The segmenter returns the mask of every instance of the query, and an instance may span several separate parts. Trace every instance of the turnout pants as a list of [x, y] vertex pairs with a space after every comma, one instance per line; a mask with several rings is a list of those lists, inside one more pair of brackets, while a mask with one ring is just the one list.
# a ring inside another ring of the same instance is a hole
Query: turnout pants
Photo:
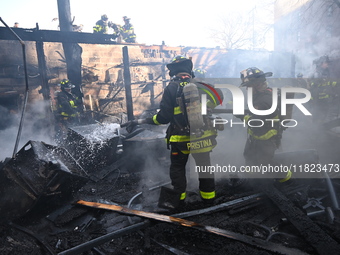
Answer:
[[[179, 192], [181, 195], [181, 200], [185, 199], [186, 195], [187, 180], [186, 177], [186, 166], [190, 154], [183, 154], [176, 143], [171, 143], [171, 156], [170, 175], [171, 181], [175, 191]], [[198, 171], [199, 185], [200, 194], [203, 200], [208, 200], [215, 198], [215, 185], [214, 174], [209, 172], [204, 172]], [[210, 158], [210, 152], [205, 152], [203, 153], [195, 153], [191, 154], [195, 161], [196, 166], [200, 166], [200, 169], [207, 169], [211, 165]]]

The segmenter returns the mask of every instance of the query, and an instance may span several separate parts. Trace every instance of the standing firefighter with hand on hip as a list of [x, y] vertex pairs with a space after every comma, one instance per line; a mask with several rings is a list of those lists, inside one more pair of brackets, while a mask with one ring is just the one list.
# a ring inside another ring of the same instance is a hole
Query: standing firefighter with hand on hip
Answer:
[[[203, 168], [211, 165], [210, 160], [210, 153], [217, 143], [216, 141], [217, 131], [213, 126], [211, 121], [208, 115], [202, 115], [201, 104], [200, 100], [202, 92], [207, 95], [207, 108], [213, 108], [222, 103], [223, 98], [222, 91], [214, 89], [212, 85], [194, 81], [193, 66], [192, 60], [180, 55], [175, 57], [167, 66], [171, 78], [170, 82], [164, 90], [159, 112], [151, 118], [143, 119], [133, 121], [128, 125], [135, 125], [144, 123], [156, 125], [166, 124], [170, 123], [167, 132], [167, 141], [171, 151], [171, 156], [170, 175], [173, 191], [178, 199], [179, 205], [182, 205], [187, 195], [186, 190], [187, 186], [186, 171], [186, 164], [191, 153], [197, 166]], [[215, 184], [214, 175], [208, 171], [204, 172], [198, 172], [200, 196], [204, 202], [210, 203], [214, 201], [215, 197]]]

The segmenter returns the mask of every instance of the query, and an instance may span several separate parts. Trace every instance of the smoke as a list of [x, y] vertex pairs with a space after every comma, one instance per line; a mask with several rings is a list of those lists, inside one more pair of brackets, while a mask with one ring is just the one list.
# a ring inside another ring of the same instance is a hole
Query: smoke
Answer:
[[145, 205], [150, 205], [158, 202], [160, 189], [154, 189], [148, 193], [148, 190], [170, 181], [169, 173], [170, 159], [170, 152], [167, 148], [165, 140], [165, 133], [167, 126], [163, 125], [159, 126], [143, 124], [144, 131], [131, 138], [124, 141], [123, 144], [124, 156], [127, 160], [125, 166], [128, 171], [132, 173], [137, 172], [141, 177], [139, 184], [138, 190], [143, 191], [143, 199], [142, 203]]
[[[43, 101], [39, 101], [29, 105], [26, 110], [19, 142], [17, 152], [30, 140], [37, 141], [42, 141], [48, 144], [56, 144], [53, 138], [54, 130], [53, 122], [51, 122], [49, 118], [46, 114], [46, 110], [49, 106], [48, 102]], [[0, 131], [0, 160], [4, 160], [9, 157], [12, 157], [14, 150], [18, 134], [20, 120], [21, 116], [21, 112], [11, 112], [7, 110], [3, 107], [0, 107], [1, 130]]]

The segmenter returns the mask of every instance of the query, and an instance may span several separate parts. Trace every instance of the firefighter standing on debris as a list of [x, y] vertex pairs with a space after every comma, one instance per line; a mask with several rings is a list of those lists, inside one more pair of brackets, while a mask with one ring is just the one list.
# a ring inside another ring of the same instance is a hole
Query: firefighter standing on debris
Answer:
[[108, 18], [106, 14], [102, 15], [100, 20], [97, 21], [95, 26], [93, 27], [93, 31], [94, 33], [107, 34], [108, 32]]
[[339, 109], [338, 110], [339, 104], [337, 86], [337, 82], [330, 78], [330, 71], [329, 64], [330, 66], [330, 61], [328, 56], [323, 56], [313, 61], [313, 63], [316, 67], [315, 72], [310, 79], [310, 89], [312, 97], [312, 114], [314, 122], [321, 124], [327, 121], [332, 119], [333, 117], [337, 117]]
[[[171, 81], [164, 90], [159, 112], [151, 118], [137, 120], [129, 123], [129, 125], [134, 125], [146, 123], [155, 125], [166, 124], [170, 123], [167, 132], [167, 137], [168, 145], [171, 149], [171, 155], [170, 176], [172, 183], [173, 189], [178, 195], [179, 200], [184, 202], [186, 195], [187, 182], [186, 177], [186, 166], [188, 159], [190, 153], [195, 160], [196, 166], [202, 167], [211, 165], [210, 160], [210, 153], [216, 145], [217, 130], [212, 125], [211, 121], [207, 118], [204, 119], [204, 125], [201, 134], [191, 134], [192, 128], [188, 124], [188, 117], [182, 103], [184, 101], [182, 92], [185, 86], [194, 82], [194, 75], [192, 70], [193, 64], [191, 60], [183, 56], [176, 56], [171, 63], [167, 64]], [[207, 172], [198, 172], [200, 196], [204, 202], [213, 202], [215, 195], [215, 187], [214, 174]], [[208, 92], [207, 106], [212, 108], [222, 103], [223, 95], [219, 89], [219, 93], [212, 93]], [[206, 92], [208, 88], [204, 88]]]
[[120, 27], [120, 33], [122, 37], [122, 39], [126, 42], [131, 43], [135, 43], [136, 41], [136, 35], [134, 32], [134, 28], [132, 24], [130, 22], [130, 18], [129, 18], [126, 16], [123, 17], [124, 25]]
[[60, 83], [60, 85], [61, 91], [58, 92], [56, 97], [57, 101], [57, 119], [59, 124], [64, 128], [75, 125], [79, 124], [80, 113], [82, 112], [79, 101], [72, 93], [72, 88], [76, 87], [67, 79], [63, 79]]
[[[244, 151], [245, 162], [247, 166], [263, 166], [274, 165], [273, 159], [275, 152], [279, 147], [281, 142], [283, 128], [280, 125], [280, 112], [278, 107], [274, 112], [268, 115], [256, 115], [251, 113], [243, 116], [237, 116], [245, 121], [248, 126], [247, 131], [248, 135]], [[242, 79], [241, 87], [246, 87], [247, 90], [252, 89], [252, 99], [254, 108], [258, 110], [267, 110], [271, 108], [273, 99], [272, 90], [268, 85], [265, 77], [273, 76], [271, 72], [264, 73], [264, 72], [256, 67], [251, 67], [241, 71], [241, 81]], [[279, 182], [284, 182], [290, 179], [291, 175], [290, 170], [288, 173], [283, 175]], [[278, 121], [266, 121], [266, 119], [275, 119]], [[263, 125], [257, 124], [262, 120]], [[251, 124], [252, 120], [254, 123]]]

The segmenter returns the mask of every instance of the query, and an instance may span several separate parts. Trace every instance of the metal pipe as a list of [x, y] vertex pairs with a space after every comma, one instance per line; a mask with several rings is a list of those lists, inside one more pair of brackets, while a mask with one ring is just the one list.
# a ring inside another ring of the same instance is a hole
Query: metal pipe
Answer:
[[149, 221], [143, 221], [145, 222], [138, 223], [116, 231], [94, 239], [82, 244], [69, 249], [62, 252], [58, 253], [58, 255], [77, 255], [89, 250], [94, 247], [98, 246], [110, 241], [114, 238], [116, 238], [130, 233], [146, 227], [149, 223]]
[[[325, 210], [317, 210], [319, 211], [315, 211], [309, 212], [306, 214], [307, 216], [313, 218], [311, 217], [319, 216], [325, 213]], [[284, 222], [288, 222], [290, 221], [286, 218], [281, 218], [281, 221]]]
[[[130, 199], [127, 206], [129, 208], [131, 208], [132, 202], [138, 197], [143, 194], [143, 192], [139, 192]], [[172, 182], [165, 182], [167, 183], [160, 184], [155, 186], [148, 189], [148, 191], [151, 191], [162, 187], [171, 183]], [[130, 216], [128, 216], [128, 221], [129, 219], [130, 224], [133, 224], [133, 222]]]
[[330, 197], [332, 202], [333, 208], [335, 210], [339, 210], [339, 206], [338, 199], [331, 180], [329, 176], [325, 171], [324, 174], [324, 175], [326, 182]]
[[16, 158], [15, 157], [20, 139], [21, 134], [22, 130], [24, 116], [27, 103], [29, 87], [28, 86], [28, 77], [27, 68], [26, 53], [25, 44], [23, 40], [7, 25], [1, 17], [0, 16], [0, 21], [9, 29], [11, 33], [15, 36], [22, 46], [23, 54], [24, 69], [25, 77], [25, 82], [26, 86], [25, 91], [24, 103], [23, 105], [22, 112], [20, 120], [19, 127], [16, 140], [15, 146], [13, 151], [12, 158]]

